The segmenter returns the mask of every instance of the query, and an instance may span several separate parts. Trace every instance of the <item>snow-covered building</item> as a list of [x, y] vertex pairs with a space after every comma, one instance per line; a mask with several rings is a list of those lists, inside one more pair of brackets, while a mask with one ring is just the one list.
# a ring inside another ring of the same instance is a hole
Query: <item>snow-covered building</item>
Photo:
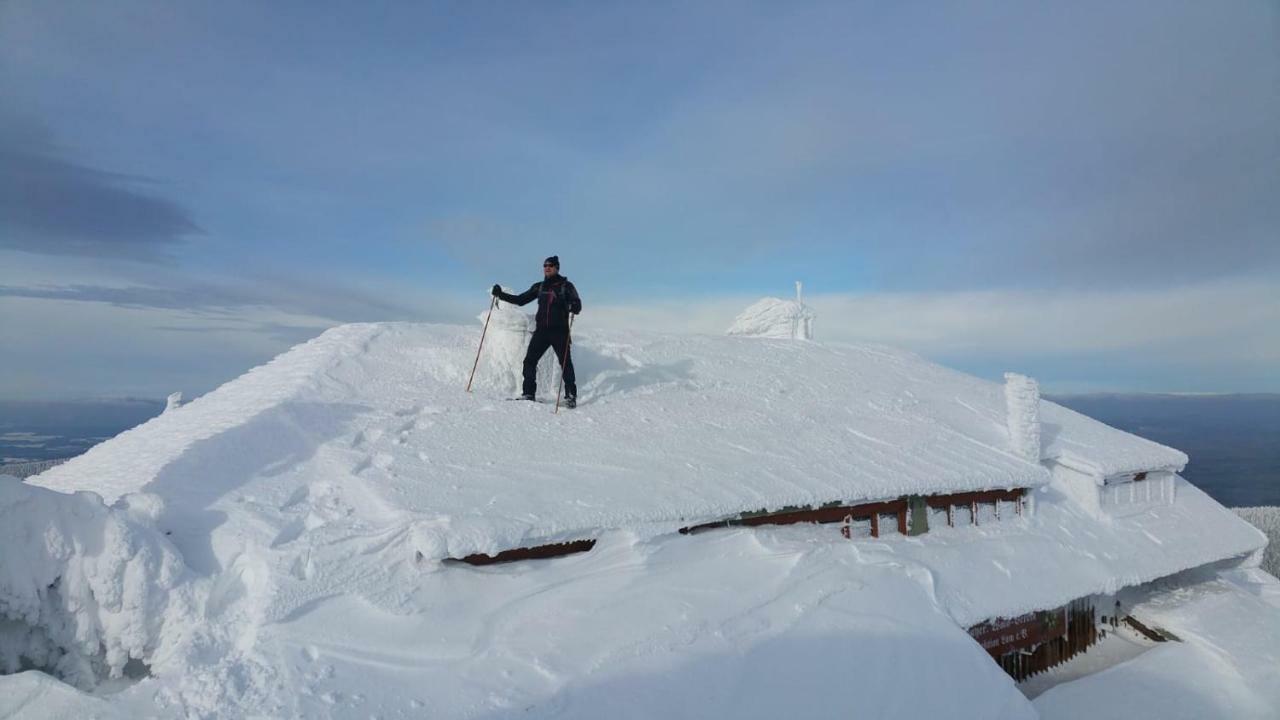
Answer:
[[753, 304], [737, 316], [727, 331], [727, 335], [781, 339], [797, 339], [810, 340], [814, 338], [813, 325], [817, 315], [810, 307], [799, 300], [786, 300], [778, 298], [766, 297]]
[[[583, 330], [574, 337], [580, 407], [557, 415], [545, 403], [511, 403], [527, 324], [510, 306], [495, 310], [471, 394], [466, 392], [480, 328], [382, 323], [339, 327], [24, 484], [0, 489], [0, 672], [43, 667], [86, 689], [107, 684], [115, 694], [81, 696], [31, 672], [0, 677], [0, 717], [10, 696], [103, 716], [255, 714], [275, 716], [590, 717], [827, 716], [829, 688], [837, 684], [870, 716], [1029, 718], [1060, 711], [1055, 702], [1074, 682], [1029, 701], [1013, 681], [1087, 650], [1126, 619], [1186, 641], [1150, 660], [1187, 673], [1215, 652], [1211, 671], [1232, 681], [1230, 698], [1183, 698], [1185, 708], [1252, 708], [1258, 718], [1280, 706], [1280, 669], [1258, 661], [1258, 642], [1280, 641], [1279, 585], [1255, 567], [1264, 536], [1177, 475], [1187, 457], [1041, 399], [1034, 380], [1015, 374], [995, 384], [887, 347], [781, 341], [812, 337], [812, 311], [769, 303], [728, 338]], [[1249, 639], [1214, 624], [1225, 601], [1254, 627]], [[554, 387], [555, 364], [547, 363], [539, 387]], [[62, 520], [87, 514], [98, 519], [86, 527]]]

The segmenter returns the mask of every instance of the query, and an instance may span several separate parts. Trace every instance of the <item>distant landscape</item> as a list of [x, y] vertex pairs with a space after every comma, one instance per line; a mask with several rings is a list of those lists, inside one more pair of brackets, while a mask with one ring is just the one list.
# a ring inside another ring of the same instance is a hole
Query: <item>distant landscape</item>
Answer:
[[82, 453], [92, 446], [158, 415], [164, 409], [164, 402], [144, 399], [64, 401], [51, 402], [29, 401], [0, 401], [0, 462], [7, 464], [68, 458]]
[[[1226, 506], [1280, 505], [1280, 394], [1206, 395], [1097, 394], [1050, 397], [1055, 401], [1108, 424], [1186, 451], [1192, 460], [1183, 475]], [[0, 402], [0, 456], [5, 464], [51, 460], [76, 456], [91, 446], [160, 414], [164, 401], [138, 399], [75, 402]]]

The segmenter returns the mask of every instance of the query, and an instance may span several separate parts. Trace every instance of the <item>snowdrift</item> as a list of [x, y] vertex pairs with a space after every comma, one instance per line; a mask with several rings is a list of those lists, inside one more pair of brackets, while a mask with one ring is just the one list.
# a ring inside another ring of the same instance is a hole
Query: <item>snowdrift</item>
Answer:
[[[580, 408], [552, 415], [550, 405], [504, 401], [517, 391], [527, 317], [505, 305], [495, 310], [473, 392], [465, 393], [480, 328], [387, 323], [338, 327], [207, 394], [31, 479], [8, 502], [46, 503], [49, 517], [93, 511], [103, 525], [68, 523], [69, 553], [39, 550], [37, 519], [16, 533], [36, 564], [56, 569], [44, 576], [4, 558], [1, 600], [16, 598], [29, 629], [50, 626], [48, 646], [89, 664], [93, 678], [123, 673], [131, 658], [150, 665], [151, 677], [121, 690], [106, 705], [129, 716], [754, 717], [787, 713], [811, 718], [851, 707], [840, 697], [857, 699], [866, 715], [1034, 718], [1037, 711], [963, 629], [988, 618], [1055, 606], [1187, 569], [1251, 555], [1266, 541], [1251, 527], [1180, 479], [1175, 502], [1123, 519], [1099, 518], [1078, 507], [1030, 451], [1031, 419], [1011, 436], [1005, 387], [943, 368], [904, 351], [764, 337], [673, 337], [587, 330], [575, 336]], [[970, 490], [1031, 488], [1033, 511], [1008, 523], [932, 530], [925, 536], [846, 541], [828, 527], [720, 530], [680, 536], [675, 530], [754, 511]], [[1043, 459], [1071, 453], [1112, 470], [1132, 462], [1180, 468], [1186, 456], [1041, 401], [1038, 423]], [[100, 629], [77, 646], [77, 632], [56, 630], [70, 612], [42, 614], [41, 585], [84, 564], [130, 620], [97, 620]], [[445, 561], [471, 554], [588, 537], [599, 541], [589, 554], [484, 568], [454, 565]], [[54, 698], [35, 672], [0, 677], [0, 698]], [[550, 354], [540, 369], [539, 394], [553, 395], [556, 375]], [[132, 577], [156, 586], [138, 597]]]
[[80, 492], [69, 496], [15, 482], [0, 483], [0, 547], [4, 555], [0, 567], [0, 671], [11, 673], [30, 668], [44, 669], [81, 688], [91, 689], [101, 680], [145, 673], [160, 647], [171, 617], [185, 617], [183, 587], [190, 579], [178, 553], [149, 522], [159, 505], [156, 497], [132, 494], [110, 508], [93, 492]]

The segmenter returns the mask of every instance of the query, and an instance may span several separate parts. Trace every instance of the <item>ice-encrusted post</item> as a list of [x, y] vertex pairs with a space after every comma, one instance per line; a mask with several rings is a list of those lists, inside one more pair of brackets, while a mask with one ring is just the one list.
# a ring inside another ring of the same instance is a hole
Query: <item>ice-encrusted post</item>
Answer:
[[175, 392], [169, 395], [166, 400], [166, 405], [163, 412], [167, 413], [182, 406], [182, 392]]
[[1041, 457], [1041, 446], [1039, 413], [1040, 393], [1037, 381], [1027, 376], [1015, 373], [1005, 373], [1005, 394], [1007, 409], [1007, 426], [1013, 451], [1030, 462], [1039, 464]]

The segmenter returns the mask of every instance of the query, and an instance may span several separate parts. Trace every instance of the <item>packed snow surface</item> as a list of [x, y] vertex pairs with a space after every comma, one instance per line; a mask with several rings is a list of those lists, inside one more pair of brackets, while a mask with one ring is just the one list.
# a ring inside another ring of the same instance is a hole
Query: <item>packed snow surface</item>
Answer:
[[[473, 394], [465, 394], [480, 328], [387, 324], [342, 326], [31, 481], [72, 496], [11, 482], [10, 506], [36, 508], [5, 541], [0, 608], [17, 607], [37, 630], [49, 601], [38, 588], [85, 565], [107, 568], [98, 583], [68, 585], [81, 605], [122, 596], [123, 617], [50, 605], [51, 624], [67, 616], [100, 629], [79, 647], [64, 633], [39, 646], [87, 658], [94, 678], [109, 680], [127, 657], [145, 664], [151, 676], [108, 695], [81, 695], [35, 671], [0, 677], [0, 716], [533, 717], [826, 717], [855, 697], [868, 717], [1034, 718], [1037, 711], [962, 628], [991, 617], [1010, 616], [1165, 576], [1208, 563], [1253, 555], [1266, 542], [1260, 533], [1179, 478], [1174, 503], [1124, 518], [1098, 518], [1076, 505], [1044, 468], [1019, 456], [1009, 435], [1004, 388], [891, 349], [745, 337], [682, 337], [582, 331], [575, 338], [581, 405], [555, 415], [548, 404], [504, 401], [515, 392], [527, 320], [502, 305], [493, 314]], [[1034, 513], [981, 527], [935, 528], [922, 537], [845, 540], [830, 526], [722, 530], [684, 536], [676, 528], [764, 508], [1005, 487], [1031, 487]], [[1165, 461], [1173, 451], [1041, 403], [1045, 440], [1119, 459], [1132, 453]], [[480, 569], [442, 562], [446, 558], [581, 537], [599, 539], [591, 553]], [[84, 526], [66, 523], [52, 541], [38, 529], [70, 513], [100, 518]], [[540, 394], [554, 392], [554, 362], [540, 370]], [[157, 583], [153, 593], [137, 594], [136, 577]]]

